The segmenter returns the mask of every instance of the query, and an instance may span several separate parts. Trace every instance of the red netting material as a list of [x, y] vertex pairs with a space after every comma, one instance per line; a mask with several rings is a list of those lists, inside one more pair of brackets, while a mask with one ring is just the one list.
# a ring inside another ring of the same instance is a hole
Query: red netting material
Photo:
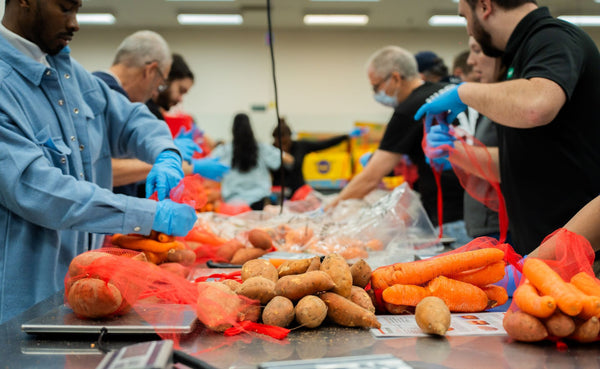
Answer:
[[[440, 124], [447, 125], [444, 114], [430, 117], [433, 121], [424, 123], [425, 134], [423, 138], [422, 145], [426, 156], [430, 158], [435, 157], [435, 152], [441, 150], [449, 152], [448, 159], [463, 188], [474, 198], [491, 209], [498, 212], [500, 227], [500, 240], [505, 241], [508, 229], [508, 218], [502, 193], [500, 187], [499, 172], [487, 147], [474, 137], [461, 129], [449, 127], [449, 132], [456, 140], [453, 147], [445, 144], [435, 148], [429, 148], [426, 144], [426, 135], [431, 125]], [[442, 168], [440, 164], [435, 164], [432, 159], [432, 168], [438, 184], [438, 209], [439, 219], [441, 219], [442, 208], [441, 191], [439, 179]], [[440, 231], [442, 226], [440, 220]]]

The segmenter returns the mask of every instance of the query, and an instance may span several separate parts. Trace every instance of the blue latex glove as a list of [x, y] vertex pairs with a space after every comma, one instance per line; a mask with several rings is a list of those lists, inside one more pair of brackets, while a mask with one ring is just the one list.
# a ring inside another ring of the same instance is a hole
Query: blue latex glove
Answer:
[[453, 148], [454, 146], [455, 137], [450, 134], [450, 129], [448, 125], [442, 123], [437, 125], [433, 126], [426, 135], [426, 144], [427, 146], [426, 151], [430, 158], [435, 159], [443, 158], [447, 158], [448, 152], [446, 147], [437, 149], [436, 148], [443, 146], [448, 146]]
[[367, 134], [368, 132], [368, 128], [364, 127], [366, 128], [356, 128], [351, 131], [348, 135], [349, 137], [353, 138], [362, 136]]
[[195, 152], [203, 152], [199, 145], [194, 142], [193, 137], [193, 130], [186, 132], [183, 126], [181, 129], [175, 138], [174, 143], [177, 148], [180, 152], [184, 161], [191, 162], [193, 156]]
[[447, 157], [444, 157], [434, 158], [430, 160], [430, 158], [426, 156], [425, 159], [427, 164], [431, 166], [433, 168], [443, 171], [452, 169], [451, 163], [449, 161]]
[[201, 159], [195, 159], [192, 161], [193, 169], [193, 173], [198, 174], [209, 179], [216, 181], [221, 181], [224, 175], [228, 173], [231, 167], [221, 163], [215, 158], [203, 158]]
[[179, 182], [183, 179], [184, 175], [182, 168], [182, 160], [178, 153], [170, 150], [166, 150], [159, 154], [155, 162], [146, 179], [146, 194], [149, 198], [156, 190], [159, 201], [165, 199], [173, 188], [177, 186]]
[[158, 201], [152, 229], [156, 231], [164, 233], [168, 235], [181, 236], [181, 237], [186, 236], [193, 227], [197, 219], [196, 211], [191, 206], [184, 204], [180, 204], [167, 199], [168, 200]]
[[458, 114], [466, 110], [467, 105], [463, 103], [458, 94], [458, 89], [461, 84], [453, 86], [453, 87], [435, 98], [431, 101], [421, 106], [413, 118], [418, 121], [427, 113], [435, 115], [438, 114], [448, 112], [447, 122], [453, 122]]
[[[521, 273], [513, 265], [509, 264], [505, 268], [505, 275], [503, 279], [495, 283], [494, 284], [505, 288], [509, 297], [512, 297], [515, 290], [520, 283], [521, 277]], [[527, 255], [525, 255], [518, 263], [522, 266]]]
[[372, 156], [373, 152], [368, 152], [360, 156], [359, 161], [363, 168], [366, 167], [366, 166], [368, 162]]

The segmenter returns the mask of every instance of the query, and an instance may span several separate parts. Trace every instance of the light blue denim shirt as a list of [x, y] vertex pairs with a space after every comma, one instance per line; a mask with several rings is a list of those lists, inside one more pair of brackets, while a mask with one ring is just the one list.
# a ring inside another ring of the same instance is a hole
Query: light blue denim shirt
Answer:
[[[232, 168], [223, 178], [221, 185], [221, 192], [223, 199], [227, 202], [242, 202], [249, 205], [262, 199], [269, 196], [271, 192], [272, 180], [270, 174], [269, 169], [275, 170], [281, 166], [280, 150], [271, 145], [262, 143], [258, 143], [259, 154], [258, 155], [257, 166], [248, 172], [242, 173], [236, 168]], [[223, 164], [231, 166], [233, 155], [233, 148], [231, 144], [225, 144], [217, 147], [211, 153], [211, 157], [217, 158]]]
[[164, 149], [176, 149], [167, 126], [159, 123], [143, 104], [133, 104], [86, 71], [70, 57], [68, 47], [55, 56], [47, 56], [48, 67], [25, 55], [0, 36], [0, 323], [23, 311], [35, 303], [62, 289], [69, 263], [77, 254], [100, 247], [104, 233], [150, 233], [157, 204], [153, 201], [113, 194], [111, 157], [136, 157], [151, 164]]

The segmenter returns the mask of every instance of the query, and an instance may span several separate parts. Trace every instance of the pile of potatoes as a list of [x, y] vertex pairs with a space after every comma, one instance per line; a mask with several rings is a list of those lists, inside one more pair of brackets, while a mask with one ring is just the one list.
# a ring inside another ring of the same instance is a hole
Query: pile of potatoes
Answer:
[[226, 284], [233, 292], [259, 302], [263, 308], [260, 317], [264, 324], [282, 327], [292, 327], [295, 320], [298, 326], [313, 328], [320, 326], [326, 318], [341, 326], [371, 328], [381, 327], [374, 314], [375, 309], [371, 300], [364, 288], [370, 281], [371, 267], [362, 259], [350, 266], [344, 258], [336, 254], [329, 254], [321, 261], [320, 257], [286, 261], [277, 268], [266, 259], [254, 259], [243, 264], [241, 272], [242, 283], [232, 280], [226, 280], [218, 283]]
[[250, 260], [256, 259], [270, 251], [273, 247], [272, 237], [266, 231], [256, 228], [249, 231], [247, 235], [249, 243], [249, 247], [235, 238], [228, 241], [220, 245], [216, 253], [216, 257], [217, 261], [222, 261], [236, 265], [241, 265]]

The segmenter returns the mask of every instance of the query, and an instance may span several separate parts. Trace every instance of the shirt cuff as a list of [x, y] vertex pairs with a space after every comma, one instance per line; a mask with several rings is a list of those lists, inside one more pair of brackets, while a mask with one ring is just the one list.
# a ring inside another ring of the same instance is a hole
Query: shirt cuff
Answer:
[[144, 199], [132, 197], [126, 197], [127, 199], [125, 217], [123, 227], [123, 233], [134, 233], [146, 235], [149, 235], [152, 229], [157, 207], [157, 202], [153, 200]]

